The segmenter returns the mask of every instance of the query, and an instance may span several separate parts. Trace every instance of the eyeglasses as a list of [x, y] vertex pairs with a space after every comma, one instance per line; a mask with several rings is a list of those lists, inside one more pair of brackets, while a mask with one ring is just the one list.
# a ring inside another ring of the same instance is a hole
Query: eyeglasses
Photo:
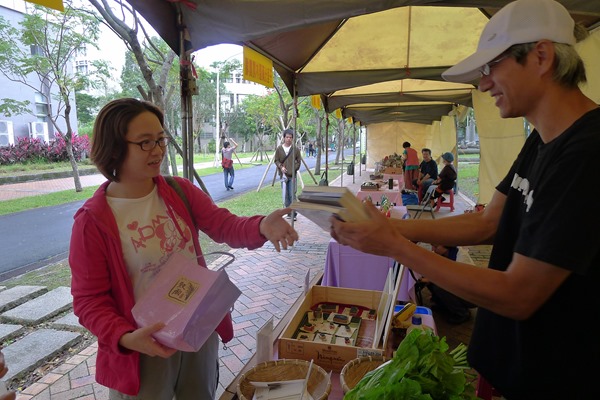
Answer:
[[502, 61], [510, 56], [510, 54], [506, 54], [502, 56], [483, 65], [479, 70], [481, 76], [489, 76], [491, 72], [491, 69]]
[[138, 142], [127, 141], [127, 143], [132, 144], [139, 145], [140, 147], [143, 151], [149, 151], [153, 150], [156, 146], [157, 145], [161, 148], [165, 148], [168, 144], [170, 140], [168, 137], [163, 137], [159, 139], [154, 141], [155, 140], [145, 140]]

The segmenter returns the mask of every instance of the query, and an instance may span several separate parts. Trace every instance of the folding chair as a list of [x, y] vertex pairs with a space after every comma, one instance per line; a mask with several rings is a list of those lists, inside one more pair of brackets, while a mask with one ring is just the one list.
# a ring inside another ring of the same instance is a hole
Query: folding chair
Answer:
[[435, 207], [431, 205], [431, 200], [434, 192], [438, 185], [430, 185], [423, 197], [419, 205], [410, 205], [406, 206], [408, 212], [414, 211], [415, 215], [412, 217], [415, 219], [419, 218], [423, 212], [430, 212], [433, 219], [435, 219], [434, 211]]

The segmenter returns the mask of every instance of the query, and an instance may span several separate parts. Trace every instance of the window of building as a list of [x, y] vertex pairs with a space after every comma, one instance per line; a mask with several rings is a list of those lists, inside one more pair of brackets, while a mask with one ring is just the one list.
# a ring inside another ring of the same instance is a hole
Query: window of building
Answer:
[[87, 60], [79, 60], [81, 61], [76, 61], [76, 73], [79, 74], [84, 75], [88, 74], [88, 64]]
[[35, 92], [35, 114], [39, 122], [45, 122], [45, 119], [48, 114], [49, 107], [48, 102], [48, 97], [39, 92]]
[[42, 56], [43, 54], [42, 48], [40, 46], [33, 44], [35, 45], [31, 45], [30, 48], [31, 55], [35, 55]]
[[75, 53], [75, 57], [87, 57], [87, 48], [86, 44], [82, 44], [81, 46], [76, 49]]

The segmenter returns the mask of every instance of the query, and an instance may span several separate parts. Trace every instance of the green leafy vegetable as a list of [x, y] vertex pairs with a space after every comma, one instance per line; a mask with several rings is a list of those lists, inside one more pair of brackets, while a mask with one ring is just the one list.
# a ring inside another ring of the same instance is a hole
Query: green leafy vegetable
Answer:
[[423, 331], [415, 330], [408, 334], [400, 344], [392, 361], [380, 368], [369, 372], [363, 378], [355, 387], [344, 396], [344, 400], [452, 400], [475, 399], [473, 383], [475, 378], [474, 374], [468, 372], [469, 367], [466, 360], [466, 346], [462, 343], [449, 353], [445, 337], [440, 338], [428, 330]]

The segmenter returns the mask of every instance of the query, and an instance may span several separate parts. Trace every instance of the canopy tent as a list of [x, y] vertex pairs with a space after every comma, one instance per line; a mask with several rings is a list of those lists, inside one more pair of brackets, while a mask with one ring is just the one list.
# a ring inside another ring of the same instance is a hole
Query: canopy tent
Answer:
[[[432, 136], [453, 125], [444, 120], [454, 104], [471, 104], [470, 96], [475, 86], [450, 89], [443, 87], [448, 84], [440, 81], [441, 72], [474, 51], [481, 30], [490, 16], [511, 0], [369, 0], [333, 0], [326, 2], [319, 0], [206, 0], [196, 3], [189, 0], [172, 3], [164, 0], [128, 0], [153, 26], [172, 48], [181, 54], [179, 43], [183, 42], [180, 28], [186, 27], [186, 52], [221, 43], [243, 44], [270, 58], [291, 92], [298, 95], [321, 94], [328, 112], [342, 106], [344, 116], [353, 116], [371, 131], [380, 123], [398, 126], [406, 120], [428, 125], [423, 128], [432, 144], [441, 142]], [[579, 23], [590, 29], [598, 26], [600, 19], [600, 2], [573, 0], [560, 0]], [[369, 149], [377, 148], [369, 135]], [[497, 129], [498, 124], [488, 123], [489, 129]], [[495, 176], [503, 169], [504, 165], [495, 169]], [[388, 129], [398, 135], [400, 129]], [[410, 89], [411, 84], [424, 90]], [[510, 161], [511, 155], [499, 156]]]
[[[374, 58], [370, 49], [381, 46], [380, 41], [392, 36], [389, 30], [406, 31], [408, 27], [434, 40], [437, 28], [456, 28], [459, 32], [448, 37], [444, 47], [424, 53], [420, 59], [435, 58], [438, 66], [449, 66], [467, 54], [474, 46], [464, 46], [457, 41], [475, 44], [478, 37], [470, 37], [465, 29], [476, 24], [479, 32], [486, 19], [511, 0], [290, 0], [204, 0], [200, 1], [128, 0], [131, 5], [146, 19], [173, 50], [181, 55], [177, 13], [181, 12], [183, 25], [188, 29], [191, 51], [222, 43], [245, 44], [273, 60], [276, 68], [290, 89], [296, 73], [300, 72], [315, 74], [298, 79], [298, 95], [325, 93], [341, 88], [324, 86], [337, 82], [345, 88], [371, 83], [404, 78], [407, 66], [413, 78], [422, 79], [427, 77], [438, 80], [442, 69], [426, 66], [415, 54], [408, 64], [397, 61], [390, 52], [383, 52], [383, 59]], [[350, 24], [354, 40], [344, 42], [351, 49], [341, 54], [370, 61], [370, 67], [364, 68], [349, 64], [343, 69], [326, 69], [328, 60], [320, 59], [321, 67], [307, 65], [328, 42], [335, 43], [335, 38], [346, 24]], [[600, 3], [595, 1], [560, 0], [578, 21], [590, 29], [600, 24]], [[351, 17], [364, 16], [386, 10], [392, 13], [382, 13], [375, 18], [378, 24], [364, 24]], [[370, 32], [379, 32], [376, 41], [362, 41], [366, 47], [360, 48], [353, 42], [365, 37]], [[346, 74], [334, 74], [329, 81], [323, 73], [345, 70]], [[348, 76], [363, 75], [361, 83], [350, 82]], [[442, 21], [427, 23], [434, 20], [431, 13], [442, 14]], [[406, 6], [418, 6], [419, 11], [410, 13]], [[408, 38], [398, 32], [397, 42]], [[369, 70], [372, 77], [365, 77], [364, 70]], [[416, 34], [411, 33], [411, 47]], [[440, 12], [439, 7], [448, 7]]]

